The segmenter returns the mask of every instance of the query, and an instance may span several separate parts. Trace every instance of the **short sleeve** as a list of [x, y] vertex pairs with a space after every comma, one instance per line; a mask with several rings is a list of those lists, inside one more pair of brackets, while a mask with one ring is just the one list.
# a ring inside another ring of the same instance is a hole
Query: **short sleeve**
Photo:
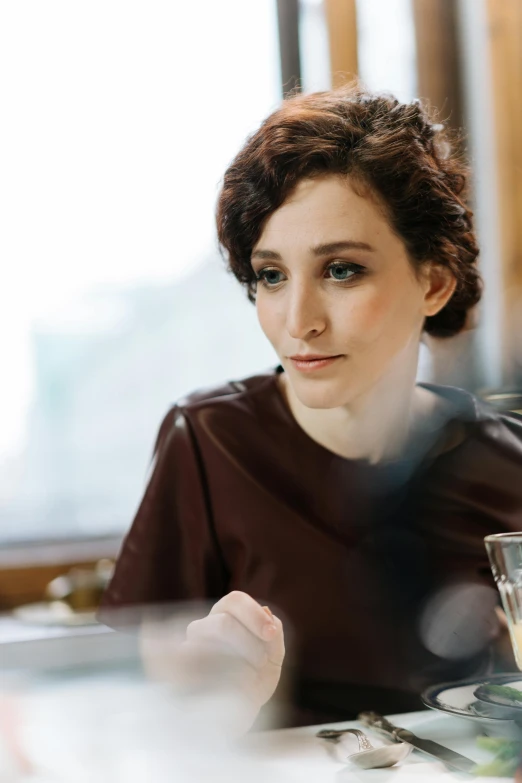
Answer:
[[157, 439], [149, 481], [137, 513], [120, 551], [112, 579], [103, 597], [100, 609], [100, 620], [105, 621], [105, 611], [143, 605], [222, 597], [226, 592], [227, 577], [217, 540], [214, 534], [205, 476], [196, 441], [184, 411], [174, 406], [163, 420]]
[[493, 579], [484, 541], [487, 535], [519, 531], [522, 527], [522, 424], [509, 418], [495, 418], [491, 416], [471, 428], [469, 436], [460, 445], [444, 454], [430, 467], [417, 490], [417, 524], [423, 535], [426, 545], [443, 571], [454, 581], [471, 581], [477, 578], [493, 586]]

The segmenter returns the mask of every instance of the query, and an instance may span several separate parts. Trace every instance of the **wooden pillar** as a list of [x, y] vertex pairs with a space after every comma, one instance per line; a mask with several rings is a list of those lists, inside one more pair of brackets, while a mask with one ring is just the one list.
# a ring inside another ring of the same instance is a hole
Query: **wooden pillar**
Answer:
[[330, 64], [332, 87], [339, 86], [355, 78], [358, 72], [357, 45], [356, 0], [324, 0], [327, 20], [330, 57]]
[[[418, 97], [436, 110], [440, 119], [448, 127], [461, 132], [464, 124], [463, 99], [463, 66], [460, 49], [457, 0], [412, 0], [416, 48], [417, 86]], [[469, 314], [467, 327], [457, 336], [448, 341], [428, 339], [432, 361], [431, 380], [438, 383], [465, 387], [474, 390], [480, 383], [478, 377], [476, 335], [472, 329], [476, 313]]]
[[495, 153], [497, 173], [501, 246], [498, 253], [502, 298], [502, 340], [504, 348], [504, 377], [506, 386], [522, 386], [522, 3], [518, 0], [486, 0], [490, 67], [491, 75]]
[[463, 122], [462, 97], [462, 71], [459, 52], [459, 42], [457, 20], [457, 0], [412, 0], [415, 29], [417, 60], [418, 95], [439, 111], [442, 119], [452, 128], [461, 129]]
[[282, 90], [283, 96], [290, 92], [300, 89], [301, 73], [299, 38], [299, 0], [277, 0], [277, 9]]

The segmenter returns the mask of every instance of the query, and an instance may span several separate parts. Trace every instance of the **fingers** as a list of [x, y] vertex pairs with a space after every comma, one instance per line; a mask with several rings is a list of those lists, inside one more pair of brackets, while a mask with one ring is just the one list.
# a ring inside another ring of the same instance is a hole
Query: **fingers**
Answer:
[[282, 621], [244, 592], [235, 591], [220, 599], [205, 617], [186, 624], [187, 618], [174, 623], [148, 623], [141, 629], [140, 644], [145, 671], [153, 678], [173, 683], [187, 693], [194, 694], [224, 689], [239, 698], [250, 717], [244, 721], [244, 730], [248, 730], [259, 710], [273, 695], [279, 682], [285, 651]]
[[279, 681], [285, 653], [283, 626], [281, 620], [273, 614], [268, 607], [262, 607], [248, 595], [238, 591], [234, 591], [218, 601], [212, 609], [208, 617], [192, 625], [188, 639], [194, 649], [196, 640], [209, 644], [219, 644], [227, 640], [230, 650], [239, 654], [252, 668], [252, 674], [245, 673], [244, 687], [254, 701], [260, 705], [264, 704], [273, 694]]
[[275, 629], [272, 640], [264, 644], [265, 645], [268, 661], [271, 664], [281, 667], [285, 656], [285, 649], [284, 640], [283, 625], [280, 619], [274, 615], [272, 615]]
[[218, 601], [211, 609], [210, 615], [222, 613], [227, 613], [233, 616], [255, 636], [259, 639], [268, 642], [272, 641], [276, 635], [278, 629], [273, 614], [269, 616], [265, 609], [258, 604], [255, 600], [245, 593], [238, 591], [233, 591]]
[[499, 621], [500, 627], [503, 629], [509, 629], [508, 621], [505, 613], [500, 606], [495, 606], [495, 612]]
[[204, 619], [192, 622], [187, 628], [186, 639], [192, 644], [202, 644], [222, 651], [226, 651], [241, 656], [252, 666], [257, 669], [262, 668], [267, 662], [268, 658], [265, 644], [255, 636], [238, 620], [231, 614], [224, 612], [212, 613]]

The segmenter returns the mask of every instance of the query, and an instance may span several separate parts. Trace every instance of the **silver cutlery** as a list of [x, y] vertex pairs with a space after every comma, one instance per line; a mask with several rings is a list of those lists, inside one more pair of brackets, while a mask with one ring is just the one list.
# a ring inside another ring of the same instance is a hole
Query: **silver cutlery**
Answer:
[[[322, 729], [315, 736], [340, 744], [347, 753], [347, 760], [362, 769], [374, 769], [391, 767], [401, 761], [408, 756], [412, 749], [407, 743], [401, 742], [376, 748], [371, 743], [368, 737], [362, 731], [355, 729]], [[353, 751], [353, 746], [342, 739], [347, 739], [346, 735], [354, 736], [358, 742], [358, 750]]]
[[448, 767], [471, 775], [476, 766], [475, 762], [433, 741], [418, 737], [409, 730], [395, 726], [382, 716], [374, 712], [365, 712], [358, 715], [358, 720], [366, 727], [374, 730], [395, 741], [408, 743], [416, 749], [441, 761]]

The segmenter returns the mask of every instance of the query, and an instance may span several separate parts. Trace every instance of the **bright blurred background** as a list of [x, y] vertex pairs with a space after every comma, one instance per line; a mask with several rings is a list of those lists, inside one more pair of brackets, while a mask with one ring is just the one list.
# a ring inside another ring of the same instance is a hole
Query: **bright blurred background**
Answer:
[[522, 4], [516, 0], [206, 0], [196, 2], [96, 0], [83, 3], [8, 0], [0, 5], [0, 100], [2, 107], [0, 166], [1, 259], [0, 330], [2, 381], [0, 388], [0, 542], [4, 552], [0, 574], [0, 608], [36, 598], [45, 580], [65, 564], [114, 555], [142, 493], [156, 430], [169, 405], [192, 389], [263, 370], [277, 361], [256, 322], [255, 311], [220, 259], [214, 234], [214, 206], [222, 173], [244, 140], [297, 82], [304, 91], [326, 89], [358, 73], [370, 88], [394, 92], [400, 99], [427, 98], [453, 127], [464, 129], [463, 150], [474, 168], [474, 201], [487, 289], [478, 327], [440, 347], [424, 349], [421, 375], [484, 393], [516, 394], [521, 383], [522, 287], [522, 134]]

